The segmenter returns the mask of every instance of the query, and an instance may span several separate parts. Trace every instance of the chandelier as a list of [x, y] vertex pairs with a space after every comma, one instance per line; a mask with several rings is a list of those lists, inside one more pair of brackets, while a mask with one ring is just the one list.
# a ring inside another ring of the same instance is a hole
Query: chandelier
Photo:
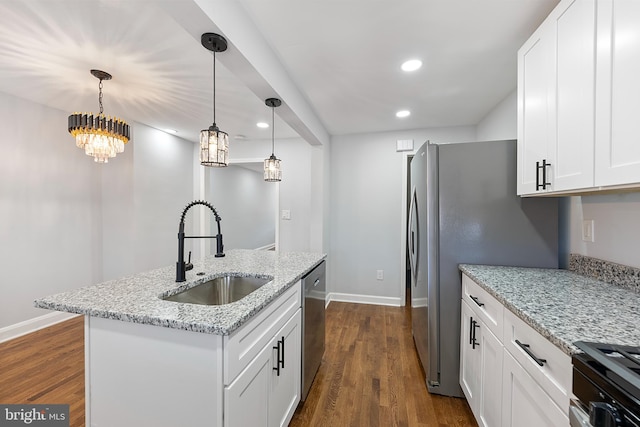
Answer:
[[276, 98], [269, 98], [265, 100], [265, 104], [272, 108], [272, 153], [270, 157], [264, 160], [264, 180], [268, 182], [277, 182], [281, 181], [282, 177], [281, 167], [281, 160], [276, 157], [274, 153], [274, 113], [275, 107], [279, 107], [281, 104], [281, 100]]
[[119, 153], [124, 152], [124, 145], [130, 140], [130, 128], [128, 124], [122, 120], [114, 117], [106, 117], [103, 113], [102, 91], [103, 87], [103, 80], [109, 80], [113, 77], [108, 73], [100, 70], [91, 69], [90, 73], [95, 77], [99, 79], [99, 114], [95, 115], [92, 113], [74, 113], [69, 116], [68, 121], [68, 130], [76, 141], [76, 146], [84, 150], [86, 154], [93, 157], [95, 162], [100, 163], [108, 163], [108, 159], [114, 157]]
[[204, 33], [201, 37], [201, 43], [207, 49], [213, 52], [213, 124], [207, 129], [200, 131], [200, 162], [203, 166], [226, 167], [228, 164], [228, 134], [222, 131], [217, 127], [216, 122], [215, 93], [216, 95], [215, 76], [215, 56], [216, 52], [224, 52], [227, 48], [227, 41], [223, 36], [213, 33]]

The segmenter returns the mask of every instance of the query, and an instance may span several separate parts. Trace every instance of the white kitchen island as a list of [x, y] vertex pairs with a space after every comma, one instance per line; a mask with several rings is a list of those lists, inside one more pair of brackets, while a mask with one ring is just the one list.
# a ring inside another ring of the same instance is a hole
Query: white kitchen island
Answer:
[[[34, 304], [38, 307], [85, 315], [86, 425], [91, 427], [128, 426], [267, 426], [288, 424], [300, 398], [301, 324], [301, 278], [324, 259], [324, 254], [231, 250], [224, 259], [211, 257], [196, 263], [183, 283], [175, 283], [175, 267], [168, 267], [40, 299]], [[216, 306], [188, 304], [166, 301], [161, 298], [223, 275], [240, 275], [273, 278], [270, 282], [235, 303]]]

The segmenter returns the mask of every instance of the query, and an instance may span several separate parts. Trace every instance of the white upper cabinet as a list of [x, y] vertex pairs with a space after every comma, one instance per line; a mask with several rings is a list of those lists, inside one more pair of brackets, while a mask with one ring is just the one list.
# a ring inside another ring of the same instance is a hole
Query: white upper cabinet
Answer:
[[518, 52], [518, 195], [533, 195], [543, 193], [566, 194], [640, 186], [640, 144], [637, 140], [640, 130], [640, 120], [635, 119], [640, 107], [640, 42], [640, 2], [636, 0], [562, 0], [538, 29]]
[[559, 4], [545, 21], [518, 52], [518, 194], [524, 195], [592, 187], [594, 174], [595, 48], [596, 29], [595, 22], [595, 0], [565, 0]]
[[595, 186], [619, 185], [640, 182], [640, 122], [639, 118], [640, 106], [640, 55], [640, 0], [598, 0], [598, 60], [596, 94], [598, 102], [596, 109], [596, 163]]

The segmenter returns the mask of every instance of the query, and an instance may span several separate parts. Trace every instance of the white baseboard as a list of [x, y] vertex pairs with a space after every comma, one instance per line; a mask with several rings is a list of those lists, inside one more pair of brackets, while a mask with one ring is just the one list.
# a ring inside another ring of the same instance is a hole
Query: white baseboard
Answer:
[[401, 298], [397, 297], [384, 297], [364, 295], [340, 293], [329, 293], [327, 297], [327, 306], [331, 301], [342, 302], [347, 302], [354, 303], [367, 304], [391, 306], [401, 306]]
[[256, 250], [275, 250], [276, 244], [274, 243], [272, 243], [255, 249]]
[[53, 312], [44, 315], [11, 325], [0, 329], [0, 343], [16, 338], [70, 319], [79, 315], [76, 314], [59, 312]]

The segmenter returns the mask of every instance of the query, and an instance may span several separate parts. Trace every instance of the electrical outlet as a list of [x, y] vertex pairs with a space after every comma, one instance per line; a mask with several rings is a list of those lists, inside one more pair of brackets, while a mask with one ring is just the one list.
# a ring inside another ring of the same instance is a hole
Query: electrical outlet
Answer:
[[384, 278], [384, 274], [383, 270], [377, 270], [376, 276], [377, 280], [383, 280]]
[[595, 242], [594, 235], [594, 220], [583, 220], [582, 227], [582, 240], [586, 242]]
[[291, 214], [290, 210], [282, 210], [281, 214], [281, 218], [284, 220], [290, 220], [291, 218]]

